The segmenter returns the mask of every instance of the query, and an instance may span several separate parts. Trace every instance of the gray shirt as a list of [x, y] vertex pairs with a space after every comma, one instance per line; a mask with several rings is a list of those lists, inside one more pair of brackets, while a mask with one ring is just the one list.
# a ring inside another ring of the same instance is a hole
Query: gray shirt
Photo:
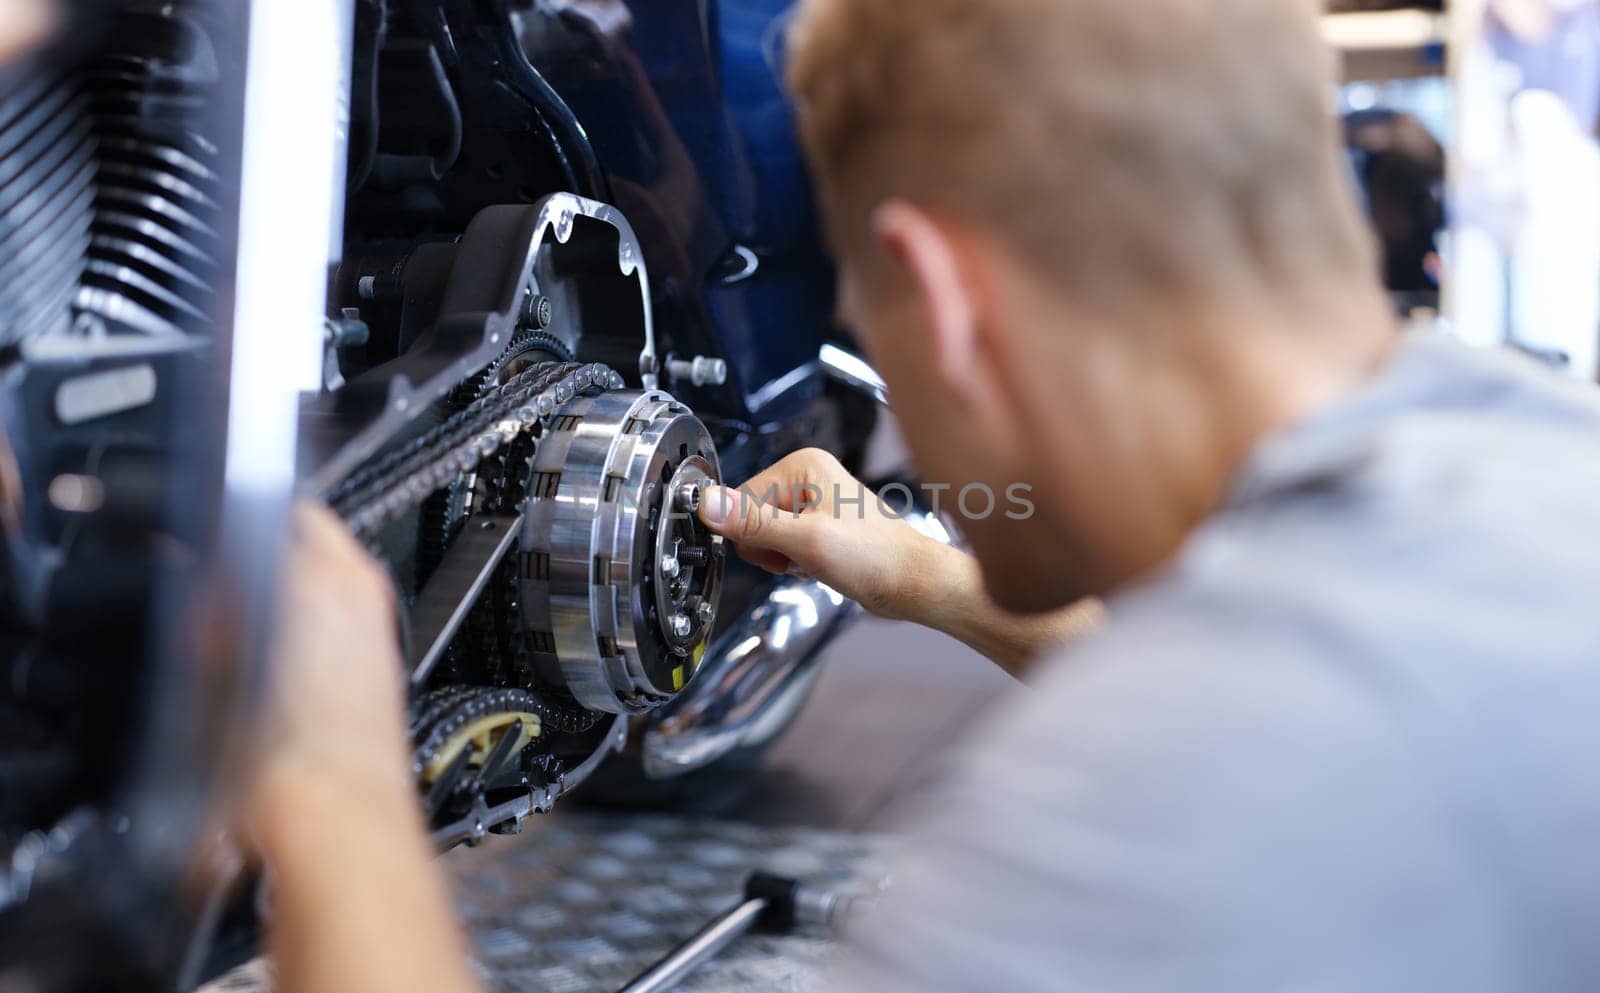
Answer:
[[944, 774], [919, 800], [908, 850], [886, 903], [864, 921], [841, 985], [864, 991], [1360, 991], [1543, 993], [1600, 989], [1600, 407], [1593, 389], [1568, 384], [1511, 355], [1473, 353], [1439, 338], [1408, 340], [1377, 380], [1336, 409], [1260, 446], [1223, 509], [1198, 530], [1166, 572], [1113, 599], [1104, 632], [1065, 651], [1032, 686], [955, 740]]

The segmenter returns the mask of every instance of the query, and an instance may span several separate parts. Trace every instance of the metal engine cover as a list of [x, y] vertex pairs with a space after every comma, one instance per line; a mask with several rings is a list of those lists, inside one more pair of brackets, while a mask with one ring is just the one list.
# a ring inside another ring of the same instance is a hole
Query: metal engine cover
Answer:
[[724, 566], [725, 544], [701, 525], [695, 514], [703, 488], [721, 482], [717, 451], [704, 425], [684, 406], [663, 392], [622, 391], [575, 399], [563, 408], [538, 446], [525, 513], [520, 572], [522, 619], [540, 679], [566, 686], [582, 706], [607, 713], [636, 714], [652, 711], [679, 694], [697, 669], [713, 627]]

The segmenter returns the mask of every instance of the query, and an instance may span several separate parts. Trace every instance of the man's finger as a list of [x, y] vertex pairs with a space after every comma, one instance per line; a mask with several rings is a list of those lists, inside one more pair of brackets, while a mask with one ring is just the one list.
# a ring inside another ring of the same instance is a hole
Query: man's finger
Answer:
[[789, 573], [793, 566], [792, 561], [783, 553], [746, 544], [736, 548], [739, 557], [750, 564], [775, 575], [783, 575]]
[[707, 491], [701, 504], [700, 517], [707, 527], [738, 545], [771, 550], [793, 558], [792, 549], [803, 540], [803, 533], [809, 522], [773, 503], [763, 501], [757, 497], [725, 487], [716, 487]]
[[802, 512], [811, 507], [823, 505], [829, 493], [837, 491], [853, 481], [832, 455], [819, 449], [807, 449], [792, 453], [748, 480], [740, 489], [744, 494], [753, 495], [765, 503], [769, 511], [773, 505], [783, 511]]

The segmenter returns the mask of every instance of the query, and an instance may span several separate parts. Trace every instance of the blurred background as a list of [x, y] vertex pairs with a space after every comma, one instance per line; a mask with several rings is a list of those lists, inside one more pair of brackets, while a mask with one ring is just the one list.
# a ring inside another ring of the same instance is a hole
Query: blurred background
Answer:
[[1385, 250], [1385, 277], [1401, 312], [1480, 345], [1510, 345], [1537, 355], [1579, 378], [1594, 380], [1600, 369], [1600, 17], [1597, 0], [1457, 0], [1408, 5], [1344, 0], [1332, 3], [1323, 21], [1326, 38], [1343, 56], [1343, 83], [1339, 95], [1351, 160]]

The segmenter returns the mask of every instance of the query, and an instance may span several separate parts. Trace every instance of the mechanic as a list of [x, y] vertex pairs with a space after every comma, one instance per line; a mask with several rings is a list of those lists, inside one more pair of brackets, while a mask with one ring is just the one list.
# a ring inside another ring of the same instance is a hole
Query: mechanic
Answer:
[[[795, 21], [789, 71], [842, 272], [845, 315], [880, 363], [920, 470], [957, 488], [1031, 486], [1032, 517], [959, 520], [976, 558], [942, 547], [877, 509], [829, 456], [804, 452], [705, 504], [706, 519], [760, 566], [816, 575], [883, 615], [934, 624], [1024, 672], [1031, 686], [960, 737], [937, 785], [920, 800], [894, 890], [863, 931], [838, 987], [868, 990], [1592, 990], [1600, 970], [1591, 924], [1600, 910], [1599, 630], [1592, 601], [1600, 583], [1600, 413], [1590, 388], [1563, 385], [1521, 360], [1397, 335], [1337, 148], [1330, 65], [1311, 0], [806, 0]], [[289, 583], [280, 725], [250, 810], [277, 871], [275, 941], [284, 991], [471, 990], [439, 871], [430, 861], [404, 759], [398, 664], [384, 579], [326, 516], [306, 513]], [[1105, 622], [1028, 669], [1021, 663], [1082, 618], [1056, 612], [1086, 596], [1104, 597]]]

